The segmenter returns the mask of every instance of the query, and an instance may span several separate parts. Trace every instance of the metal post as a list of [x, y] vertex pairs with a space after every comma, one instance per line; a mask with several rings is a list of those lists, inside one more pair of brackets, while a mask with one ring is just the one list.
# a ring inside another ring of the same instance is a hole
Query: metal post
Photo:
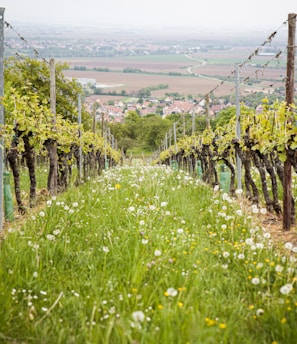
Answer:
[[[0, 12], [0, 97], [4, 97], [4, 64], [3, 60], [4, 52], [4, 14], [5, 8], [0, 7]], [[2, 231], [3, 227], [3, 168], [4, 160], [4, 143], [2, 137], [0, 140], [0, 232]], [[2, 104], [0, 104], [0, 125], [4, 125], [4, 109]]]
[[[237, 63], [236, 66], [236, 139], [240, 139], [241, 134], [240, 127], [240, 89], [239, 90], [240, 86], [239, 67]], [[242, 185], [241, 166], [241, 160], [239, 156], [239, 154], [236, 154], [237, 178], [237, 189], [242, 189]]]
[[82, 180], [83, 171], [82, 152], [82, 137], [81, 126], [82, 122], [81, 115], [81, 94], [78, 94], [78, 120], [79, 130], [78, 135], [79, 133], [79, 179]]

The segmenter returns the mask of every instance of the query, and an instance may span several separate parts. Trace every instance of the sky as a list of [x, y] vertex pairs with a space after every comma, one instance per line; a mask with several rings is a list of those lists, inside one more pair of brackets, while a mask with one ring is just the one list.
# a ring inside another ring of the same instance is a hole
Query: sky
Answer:
[[50, 24], [65, 24], [75, 26], [96, 26], [101, 27], [105, 25], [133, 27], [148, 27], [155, 28], [170, 27], [174, 28], [185, 27], [220, 29], [232, 29], [241, 30], [263, 28], [270, 30], [277, 29], [288, 17], [288, 13], [297, 13], [297, 0], [291, 0], [183, 0], [179, 1], [174, 0], [67, 0], [0, 0], [0, 6], [5, 8], [4, 19], [13, 25], [19, 23]]

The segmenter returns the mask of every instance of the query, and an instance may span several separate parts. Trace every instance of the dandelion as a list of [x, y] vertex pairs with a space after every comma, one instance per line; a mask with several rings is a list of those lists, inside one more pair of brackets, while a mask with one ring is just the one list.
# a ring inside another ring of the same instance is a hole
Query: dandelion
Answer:
[[145, 319], [145, 314], [141, 311], [135, 311], [132, 313], [132, 317], [135, 322], [143, 322]]
[[265, 208], [261, 208], [260, 211], [261, 214], [264, 215], [267, 213], [267, 209]]
[[36, 270], [33, 274], [33, 277], [36, 278], [38, 277], [38, 272]]
[[55, 236], [51, 234], [49, 234], [45, 237], [50, 241], [54, 241], [55, 240]]
[[39, 215], [40, 217], [44, 217], [45, 216], [45, 212], [41, 211], [40, 210]]
[[102, 248], [103, 252], [108, 253], [109, 252], [109, 248], [107, 246], [103, 246]]
[[161, 202], [160, 206], [162, 207], [166, 207], [168, 204], [168, 202]]
[[241, 189], [236, 189], [235, 193], [238, 195], [241, 195], [243, 192], [243, 190]]
[[222, 267], [224, 269], [228, 269], [228, 264], [223, 264]]
[[143, 226], [145, 223], [145, 221], [144, 220], [140, 220], [139, 225]]
[[268, 233], [264, 233], [264, 235], [263, 235], [265, 239], [270, 239], [271, 238], [271, 234], [267, 232]]
[[249, 245], [253, 245], [253, 239], [251, 238], [247, 238], [245, 241], [246, 244]]
[[258, 209], [257, 205], [252, 205], [252, 213], [254, 214], [258, 214], [259, 213], [259, 209]]
[[49, 200], [46, 202], [47, 206], [51, 206], [52, 204], [52, 200]]
[[73, 202], [72, 206], [75, 208], [78, 207], [78, 202]]
[[280, 265], [276, 265], [275, 270], [277, 271], [275, 272], [281, 273], [284, 269], [284, 267]]
[[251, 284], [258, 285], [260, 283], [260, 279], [256, 277], [254, 277], [255, 278], [252, 278], [251, 282], [253, 283]]
[[141, 243], [144, 245], [146, 245], [148, 242], [148, 240], [146, 239], [142, 239]]
[[154, 253], [155, 256], [157, 257], [161, 256], [161, 251], [159, 250], [155, 250]]
[[289, 250], [292, 250], [293, 248], [293, 244], [291, 242], [287, 242], [286, 244], [285, 242], [285, 248]]
[[240, 254], [238, 254], [237, 258], [242, 260], [245, 259], [245, 255], [242, 253]]
[[48, 308], [44, 307], [43, 307], [40, 309], [44, 312], [47, 312], [48, 310]]
[[115, 189], [120, 189], [121, 187], [121, 185], [119, 184], [115, 184]]
[[55, 236], [59, 235], [61, 231], [58, 229], [56, 230], [54, 230], [53, 233]]
[[257, 309], [256, 314], [258, 316], [260, 316], [264, 314], [264, 310], [262, 309]]
[[220, 323], [219, 326], [220, 329], [224, 329], [228, 326], [224, 323]]
[[184, 233], [183, 232], [183, 230], [184, 229], [181, 228], [177, 229], [177, 233], [180, 234]]
[[226, 251], [224, 253], [223, 251], [223, 256], [224, 258], [228, 258], [230, 255], [230, 253]]
[[177, 296], [178, 292], [175, 288], [171, 287], [170, 288], [169, 287], [165, 293], [164, 292], [165, 296], [169, 296], [173, 297]]
[[135, 209], [135, 207], [134, 206], [130, 206], [128, 209], [129, 212], [133, 212]]
[[264, 247], [265, 246], [261, 243], [256, 243], [256, 248], [259, 249], [263, 249]]
[[293, 288], [292, 284], [286, 284], [280, 288], [280, 293], [284, 295], [288, 295], [293, 289]]
[[236, 211], [236, 215], [241, 216], [242, 216], [242, 209], [241, 211], [240, 209]]

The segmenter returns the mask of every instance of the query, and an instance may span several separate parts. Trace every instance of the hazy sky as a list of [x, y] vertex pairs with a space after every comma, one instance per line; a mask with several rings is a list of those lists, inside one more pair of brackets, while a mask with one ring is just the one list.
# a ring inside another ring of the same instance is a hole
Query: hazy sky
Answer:
[[104, 0], [4, 0], [0, 0], [0, 6], [5, 8], [5, 20], [13, 24], [17, 22], [29, 23], [70, 24], [77, 26], [87, 25], [94, 26], [101, 26], [105, 24], [132, 26], [169, 27], [179, 27], [184, 26], [227, 29], [232, 28], [256, 28], [277, 29], [287, 18], [289, 13], [297, 13], [297, 0], [179, 0]]

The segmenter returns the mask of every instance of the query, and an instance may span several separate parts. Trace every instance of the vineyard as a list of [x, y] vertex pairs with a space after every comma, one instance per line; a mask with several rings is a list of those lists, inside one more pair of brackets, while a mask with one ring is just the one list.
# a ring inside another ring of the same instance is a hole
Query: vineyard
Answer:
[[[297, 139], [296, 118], [296, 111], [293, 112], [287, 108], [285, 103], [276, 103], [269, 105], [263, 100], [263, 113], [259, 114], [249, 108], [242, 108], [240, 121], [242, 133], [242, 137], [237, 139], [235, 129], [235, 110], [227, 125], [219, 126], [215, 130], [207, 129], [200, 135], [194, 135], [180, 140], [160, 153], [160, 162], [171, 166], [171, 161], [177, 161], [178, 165], [183, 167], [192, 172], [201, 174], [202, 180], [214, 186], [220, 184], [219, 171], [225, 167], [230, 171], [230, 184], [228, 192], [234, 196], [236, 189], [236, 153], [241, 158], [244, 174], [244, 188], [246, 197], [253, 203], [259, 205], [260, 202], [264, 202], [265, 206], [269, 212], [274, 212], [279, 215], [283, 212], [279, 201], [283, 193], [283, 189], [284, 163], [288, 156], [295, 172], [297, 171], [296, 158]], [[292, 219], [295, 219], [294, 199], [292, 197]], [[258, 173], [254, 173], [255, 169]]]

